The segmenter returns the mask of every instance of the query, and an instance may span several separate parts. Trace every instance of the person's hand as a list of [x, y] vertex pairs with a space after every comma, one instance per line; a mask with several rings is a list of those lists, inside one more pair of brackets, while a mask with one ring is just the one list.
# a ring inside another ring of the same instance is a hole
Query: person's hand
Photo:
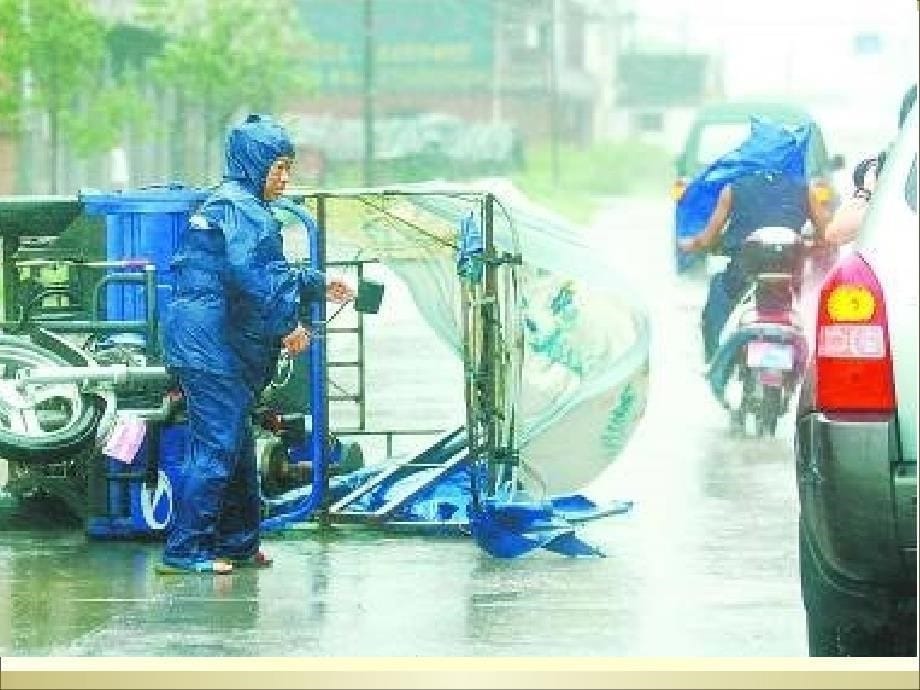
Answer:
[[310, 342], [310, 331], [301, 324], [299, 324], [293, 331], [282, 338], [282, 346], [290, 356], [295, 356], [306, 350]]
[[355, 292], [353, 288], [340, 278], [333, 278], [327, 283], [326, 294], [327, 300], [336, 304], [345, 304], [355, 298]]

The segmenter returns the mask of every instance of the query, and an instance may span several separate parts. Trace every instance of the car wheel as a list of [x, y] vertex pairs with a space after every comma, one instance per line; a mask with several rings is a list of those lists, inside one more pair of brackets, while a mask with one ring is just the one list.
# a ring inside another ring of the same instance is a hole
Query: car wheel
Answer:
[[26, 394], [16, 386], [16, 372], [23, 369], [47, 366], [65, 366], [70, 363], [58, 354], [37, 344], [28, 336], [0, 335], [0, 456], [25, 463], [40, 463], [68, 458], [79, 453], [95, 440], [95, 434], [102, 412], [94, 397], [81, 394], [76, 384], [53, 384], [38, 387]]
[[910, 626], [891, 621], [886, 624], [871, 628], [859, 623], [854, 619], [829, 623], [822, 619], [822, 614], [814, 615], [806, 609], [809, 656], [895, 657], [916, 655], [916, 633], [911, 634]]
[[[875, 656], [879, 657], [912, 656], [916, 655], [916, 599], [909, 605], [910, 598], [895, 593], [869, 598], [845, 597], [837, 592], [830, 592], [803, 533], [800, 522], [800, 549], [799, 553], [802, 596], [805, 608], [809, 656]], [[864, 614], [868, 606], [876, 616], [880, 610], [891, 612], [870, 624]], [[891, 597], [907, 602], [901, 607], [893, 606], [887, 599]]]
[[809, 547], [800, 521], [799, 538], [799, 556], [801, 591], [805, 610], [807, 635], [810, 657], [847, 656], [840, 639], [839, 611], [831, 611], [818, 566]]
[[818, 657], [842, 656], [838, 639], [837, 626], [824, 621], [820, 612], [816, 612], [806, 607], [806, 618], [807, 636], [809, 648], [809, 656]]

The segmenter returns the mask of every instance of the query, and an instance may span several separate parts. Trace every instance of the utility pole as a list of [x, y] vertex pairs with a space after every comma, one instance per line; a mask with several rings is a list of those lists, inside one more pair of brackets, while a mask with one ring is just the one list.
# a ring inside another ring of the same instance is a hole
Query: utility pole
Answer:
[[559, 113], [557, 51], [557, 0], [549, 0], [549, 72], [550, 110], [549, 114], [550, 124], [551, 168], [551, 178], [554, 185], [559, 184]]
[[492, 63], [492, 118], [493, 124], [498, 124], [502, 118], [502, 106], [501, 102], [502, 92], [503, 26], [504, 17], [502, 11], [503, 0], [493, 0], [493, 10], [492, 14], [493, 30]]
[[[31, 116], [33, 89], [31, 66], [27, 60], [20, 74], [20, 109], [18, 115], [21, 124], [18, 136], [17, 165], [17, 175], [16, 188], [18, 193], [36, 193], [35, 183], [37, 177], [33, 154], [33, 128]], [[24, 0], [21, 10], [23, 27], [26, 34], [31, 41], [31, 24], [29, 0]]]
[[364, 77], [363, 90], [364, 150], [364, 167], [363, 172], [364, 186], [369, 187], [374, 184], [374, 79], [374, 41], [373, 0], [364, 0]]

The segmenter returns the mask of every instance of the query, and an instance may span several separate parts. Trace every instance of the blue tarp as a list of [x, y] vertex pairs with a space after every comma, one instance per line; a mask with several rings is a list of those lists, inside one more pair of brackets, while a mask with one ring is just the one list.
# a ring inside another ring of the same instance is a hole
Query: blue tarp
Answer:
[[[436, 478], [439, 467], [421, 467], [407, 476], [393, 477], [358, 499], [349, 508], [370, 514], [395, 499], [404, 498], [390, 516], [389, 520], [404, 523], [415, 523], [421, 528], [450, 526], [465, 527], [470, 523], [472, 498], [470, 465], [463, 463]], [[548, 496], [540, 505], [558, 522], [568, 527], [602, 517], [629, 512], [633, 506], [632, 501], [613, 500], [605, 504], [599, 504], [581, 494]], [[298, 507], [310, 495], [310, 486], [293, 490], [281, 496], [263, 499], [263, 507], [267, 514], [262, 528], [275, 529], [285, 527], [297, 521], [286, 517], [299, 515]], [[388, 465], [375, 465], [331, 478], [326, 500], [330, 504], [336, 502], [386, 469]], [[510, 493], [499, 497], [493, 508], [504, 508], [502, 501], [511, 500]], [[518, 496], [515, 504], [525, 505]]]
[[691, 181], [677, 205], [676, 212], [676, 232], [678, 238], [695, 236], [703, 230], [715, 207], [719, 194], [724, 186], [742, 177], [757, 172], [774, 172], [786, 174], [804, 181], [806, 152], [814, 127], [811, 122], [793, 127], [785, 126], [766, 118], [751, 117], [751, 135], [735, 149], [722, 156], [705, 168]]

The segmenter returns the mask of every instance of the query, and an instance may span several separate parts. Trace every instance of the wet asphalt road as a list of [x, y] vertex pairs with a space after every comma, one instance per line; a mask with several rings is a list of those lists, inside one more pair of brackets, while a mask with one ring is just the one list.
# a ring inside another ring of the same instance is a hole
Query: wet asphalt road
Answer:
[[[608, 552], [605, 559], [567, 559], [543, 552], [515, 561], [492, 560], [466, 538], [401, 537], [353, 528], [313, 529], [266, 545], [277, 561], [269, 571], [239, 571], [228, 577], [154, 575], [159, 544], [90, 542], [78, 530], [0, 531], [0, 655], [31, 656], [286, 656], [663, 656], [762, 657], [807, 656], [803, 613], [798, 590], [796, 518], [791, 419], [782, 418], [775, 440], [730, 438], [725, 415], [712, 399], [701, 376], [697, 321], [705, 287], [700, 281], [675, 279], [670, 269], [669, 207], [657, 201], [613, 200], [589, 231], [613, 264], [646, 296], [653, 323], [650, 396], [647, 414], [618, 462], [588, 490], [593, 497], [635, 500], [633, 511], [586, 526], [580, 535]], [[405, 326], [385, 338], [390, 349], [412, 346], [432, 360], [419, 366], [442, 372], [446, 352], [429, 336]], [[431, 425], [447, 427], [457, 416], [451, 400], [427, 400]], [[374, 362], [379, 380], [399, 381], [401, 373]], [[422, 389], [403, 394], [414, 400]]]

